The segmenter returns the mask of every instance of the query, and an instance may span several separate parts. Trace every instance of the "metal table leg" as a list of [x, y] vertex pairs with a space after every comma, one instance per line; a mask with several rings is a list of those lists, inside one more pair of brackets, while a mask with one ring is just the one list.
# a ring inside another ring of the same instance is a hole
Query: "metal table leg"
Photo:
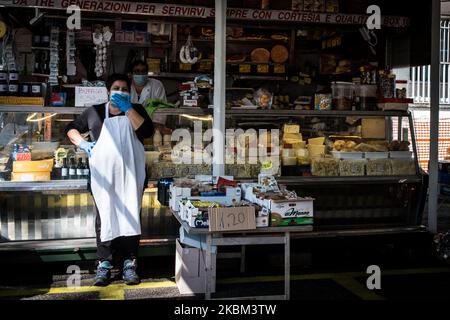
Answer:
[[241, 247], [241, 259], [240, 272], [243, 273], [245, 272], [246, 253], [246, 247], [247, 246], [243, 245]]
[[206, 244], [207, 242], [206, 251], [206, 257], [205, 266], [206, 270], [205, 275], [205, 297], [206, 301], [211, 299], [211, 294], [212, 274], [212, 255], [211, 251], [212, 235], [208, 234], [206, 237]]
[[288, 300], [290, 299], [290, 232], [285, 232], [285, 299]]

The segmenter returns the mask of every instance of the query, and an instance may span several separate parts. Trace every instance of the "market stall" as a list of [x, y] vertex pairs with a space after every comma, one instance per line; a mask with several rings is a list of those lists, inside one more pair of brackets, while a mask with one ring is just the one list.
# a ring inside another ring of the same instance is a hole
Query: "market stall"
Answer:
[[[143, 239], [173, 239], [178, 236], [178, 225], [165, 201], [168, 196], [161, 179], [193, 178], [199, 175], [230, 176], [238, 183], [255, 182], [264, 170], [299, 196], [314, 198], [314, 234], [350, 229], [367, 230], [419, 230], [428, 182], [418, 163], [413, 123], [402, 85], [391, 72], [394, 61], [400, 59], [394, 48], [398, 39], [410, 35], [414, 13], [391, 9], [392, 15], [383, 15], [381, 30], [375, 32], [377, 43], [367, 42], [360, 30], [367, 20], [366, 3], [350, 4], [346, 1], [322, 1], [323, 6], [307, 6], [307, 1], [271, 3], [270, 10], [251, 1], [226, 9], [220, 0], [214, 9], [211, 1], [203, 5], [126, 2], [82, 2], [82, 30], [66, 31], [66, 8], [71, 1], [56, 1], [39, 7], [43, 16], [39, 18], [26, 2], [2, 1], [2, 16], [11, 31], [3, 38], [4, 78], [9, 95], [1, 97], [2, 133], [1, 234], [3, 243], [25, 240], [85, 239], [93, 237], [93, 204], [88, 191], [88, 159], [84, 153], [70, 145], [63, 133], [65, 124], [82, 112], [86, 105], [101, 102], [105, 97], [103, 79], [113, 71], [125, 72], [127, 63], [137, 58], [147, 61], [150, 76], [164, 82], [170, 106], [151, 101], [145, 106], [150, 115], [161, 120], [154, 137], [145, 143], [150, 184], [144, 197]], [[171, 138], [181, 129], [193, 142], [188, 151]], [[38, 21], [24, 26], [16, 19], [21, 14]], [[215, 150], [216, 166], [206, 160], [205, 150]], [[188, 161], [176, 163], [173, 157], [187, 154]], [[242, 138], [239, 129], [245, 133], [254, 128], [256, 135]], [[232, 130], [231, 145], [227, 145], [226, 129]], [[256, 154], [251, 154], [253, 137], [256, 142]], [[120, 20], [115, 19], [114, 11], [121, 11]], [[207, 192], [218, 192], [213, 184]], [[200, 141], [195, 141], [195, 132], [201, 135]], [[400, 125], [393, 128], [392, 118]], [[409, 124], [403, 127], [403, 117]], [[20, 95], [14, 92], [17, 85]]]

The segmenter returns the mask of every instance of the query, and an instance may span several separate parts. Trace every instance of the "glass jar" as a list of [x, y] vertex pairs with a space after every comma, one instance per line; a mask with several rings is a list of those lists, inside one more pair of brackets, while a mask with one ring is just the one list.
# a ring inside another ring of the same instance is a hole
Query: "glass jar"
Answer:
[[31, 87], [30, 83], [21, 83], [20, 86], [20, 96], [23, 97], [27, 97], [31, 96]]
[[32, 97], [42, 97], [42, 83], [41, 83], [35, 82], [37, 83], [31, 83], [31, 92], [30, 92]]
[[19, 96], [19, 73], [15, 70], [11, 70], [9, 73], [9, 84], [8, 89], [10, 97], [11, 96]]
[[6, 71], [2, 70], [0, 70], [0, 96], [7, 96], [9, 91], [8, 84], [8, 74]]

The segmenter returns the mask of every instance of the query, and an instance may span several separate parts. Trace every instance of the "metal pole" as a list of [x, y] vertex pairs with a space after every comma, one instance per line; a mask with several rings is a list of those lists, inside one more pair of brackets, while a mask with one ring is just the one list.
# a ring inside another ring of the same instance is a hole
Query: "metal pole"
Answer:
[[440, 85], [440, 13], [440, 0], [432, 0], [431, 44], [431, 80], [430, 84], [431, 88], [430, 111], [430, 146], [429, 169], [429, 187], [428, 210], [428, 227], [431, 232], [436, 233], [437, 231], [437, 216], [438, 194], [438, 149], [439, 127], [439, 105], [440, 95], [439, 91]]
[[225, 147], [225, 90], [226, 72], [225, 68], [226, 42], [226, 1], [220, 0], [215, 0], [215, 43], [214, 54], [215, 58], [214, 67], [214, 109], [213, 132], [213, 146], [214, 150], [213, 157], [213, 176], [225, 175], [225, 169], [224, 165], [225, 161], [224, 153]]

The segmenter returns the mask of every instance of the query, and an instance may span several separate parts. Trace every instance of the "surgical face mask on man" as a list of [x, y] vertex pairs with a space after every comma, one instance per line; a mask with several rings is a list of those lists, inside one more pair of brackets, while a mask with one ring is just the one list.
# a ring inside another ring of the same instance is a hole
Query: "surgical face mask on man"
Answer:
[[143, 86], [147, 83], [148, 77], [148, 76], [144, 74], [145, 75], [139, 74], [134, 74], [133, 76], [133, 80], [136, 85], [139, 86]]

